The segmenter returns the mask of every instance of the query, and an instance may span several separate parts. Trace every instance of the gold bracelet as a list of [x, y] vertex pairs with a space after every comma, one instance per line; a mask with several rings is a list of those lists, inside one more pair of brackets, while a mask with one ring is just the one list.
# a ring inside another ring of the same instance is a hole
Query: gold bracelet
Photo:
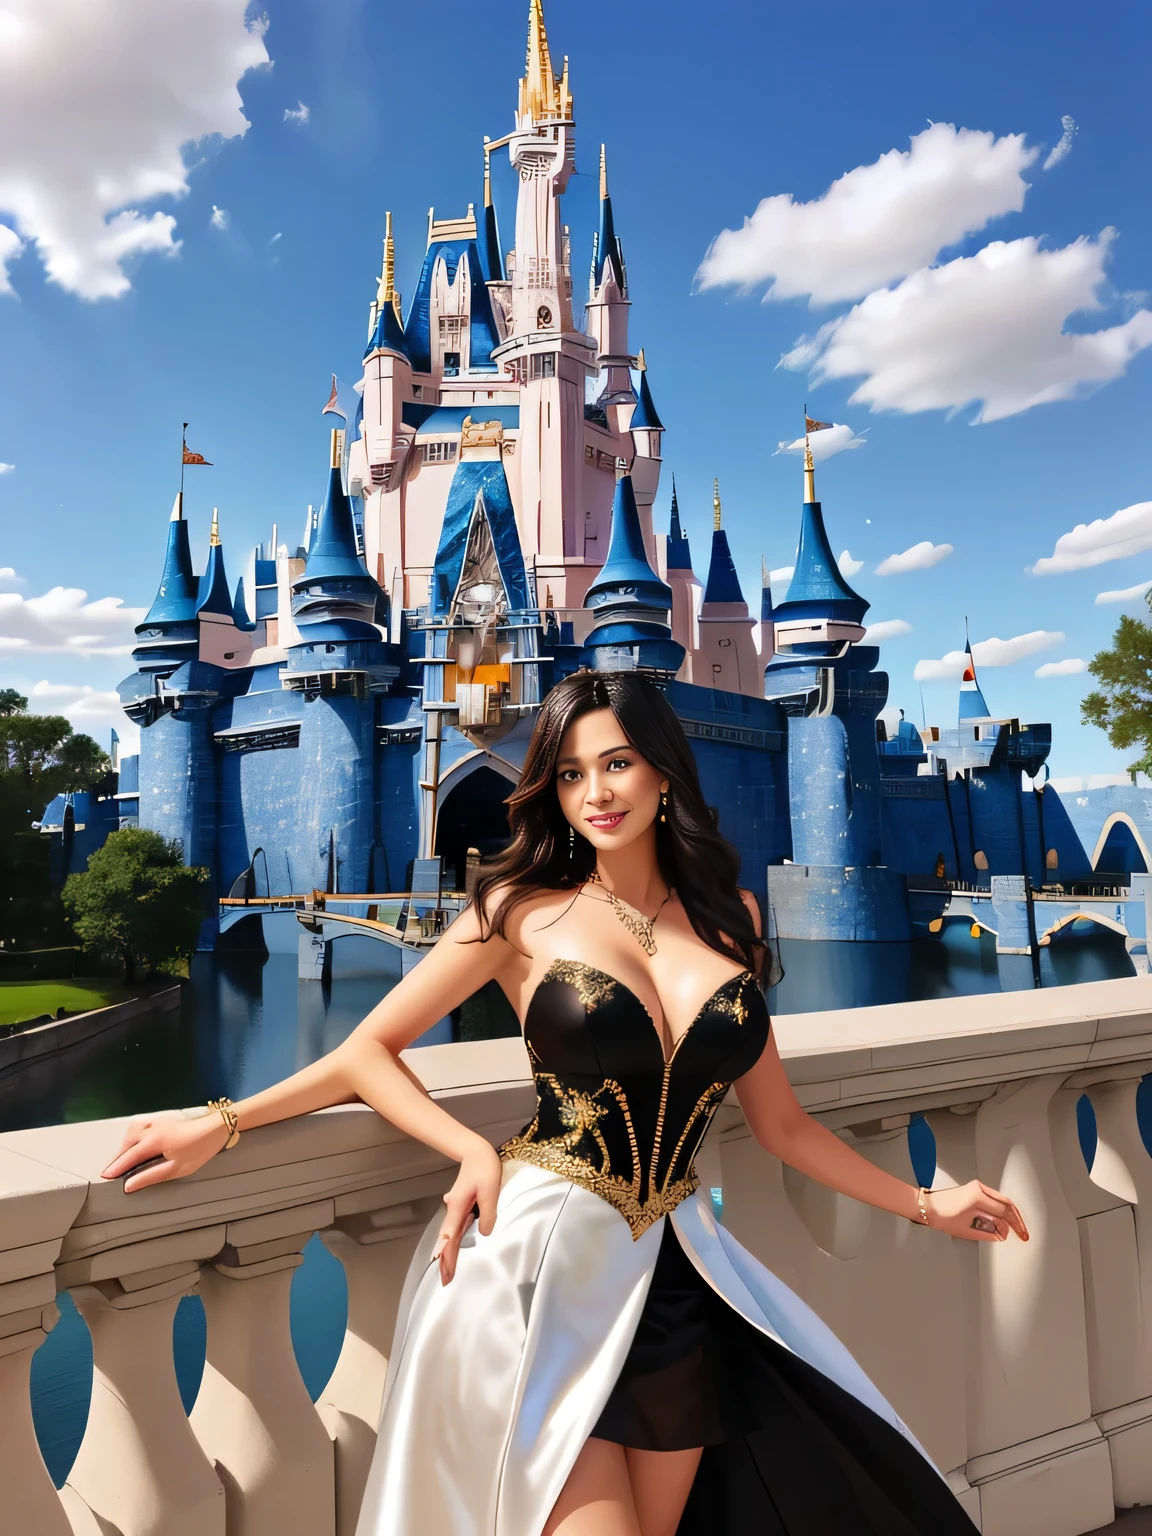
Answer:
[[930, 1191], [925, 1188], [921, 1187], [917, 1191], [917, 1198], [918, 1218], [921, 1223], [925, 1225], [929, 1225], [929, 1220], [926, 1202], [926, 1198]]
[[234, 1147], [239, 1140], [240, 1132], [237, 1115], [234, 1109], [230, 1098], [224, 1097], [217, 1100], [209, 1100], [207, 1106], [209, 1110], [218, 1112], [229, 1134], [224, 1146], [225, 1150]]

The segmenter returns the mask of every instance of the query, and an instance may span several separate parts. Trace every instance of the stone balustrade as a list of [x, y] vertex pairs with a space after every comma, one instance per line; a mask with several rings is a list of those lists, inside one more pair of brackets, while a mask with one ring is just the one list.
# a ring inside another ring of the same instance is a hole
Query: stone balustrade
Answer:
[[[913, 1181], [907, 1124], [922, 1115], [935, 1135], [937, 1188], [975, 1176], [1009, 1191], [1026, 1211], [1031, 1243], [963, 1244], [835, 1195], [784, 1167], [755, 1144], [734, 1101], [724, 1105], [699, 1161], [705, 1184], [721, 1191], [725, 1225], [829, 1321], [920, 1437], [986, 1536], [1073, 1536], [1110, 1523], [1114, 1508], [1152, 1500], [1152, 1162], [1138, 1126], [1137, 1094], [1152, 1065], [1152, 978], [779, 1019], [775, 1029], [792, 1080], [804, 1105], [878, 1164]], [[446, 1162], [360, 1106], [345, 1106], [250, 1133], [194, 1177], [129, 1196], [98, 1177], [124, 1132], [120, 1120], [74, 1124], [0, 1135], [0, 1530], [22, 1536], [352, 1536], [373, 1441], [401, 1283], [416, 1241], [453, 1174]], [[57, 1493], [39, 1455], [29, 1404], [29, 1362], [58, 1317], [54, 1297], [69, 1289], [93, 1336], [93, 1389], [85, 1436], [66, 1486]], [[525, 1053], [517, 1040], [418, 1049], [408, 1058], [430, 1090], [464, 1121], [496, 1142], [524, 1124], [533, 1098]], [[314, 1406], [297, 1370], [289, 1327], [289, 1290], [305, 1244], [317, 1231], [348, 1275], [348, 1328], [334, 1373]], [[173, 1366], [172, 1325], [179, 1299], [198, 1290], [207, 1320], [207, 1360], [195, 1408], [185, 1415]], [[1088, 1096], [1098, 1137], [1090, 1171], [1078, 1129], [1078, 1103]]]

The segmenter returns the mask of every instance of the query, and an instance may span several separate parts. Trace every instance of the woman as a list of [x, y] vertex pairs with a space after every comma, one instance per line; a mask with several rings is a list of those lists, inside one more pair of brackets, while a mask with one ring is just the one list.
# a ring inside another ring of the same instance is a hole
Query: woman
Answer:
[[[512, 841], [436, 948], [330, 1055], [276, 1086], [205, 1119], [143, 1122], [104, 1175], [117, 1178], [155, 1157], [163, 1160], [125, 1179], [127, 1192], [194, 1171], [246, 1129], [356, 1099], [461, 1165], [444, 1207], [416, 1251], [402, 1300], [377, 1446], [357, 1532], [365, 1536], [928, 1536], [974, 1529], [907, 1429], [821, 1321], [715, 1223], [691, 1164], [714, 1110], [733, 1085], [753, 1134], [768, 1152], [844, 1194], [960, 1237], [989, 1242], [1028, 1234], [1012, 1201], [977, 1182], [929, 1195], [878, 1169], [799, 1109], [776, 1052], [758, 976], [764, 953], [755, 901], [737, 888], [738, 856], [715, 829], [683, 731], [663, 695], [640, 676], [583, 671], [557, 685], [543, 705], [509, 814]], [[521, 1017], [539, 1099], [533, 1121], [498, 1151], [430, 1100], [398, 1053], [487, 980], [497, 979]]]

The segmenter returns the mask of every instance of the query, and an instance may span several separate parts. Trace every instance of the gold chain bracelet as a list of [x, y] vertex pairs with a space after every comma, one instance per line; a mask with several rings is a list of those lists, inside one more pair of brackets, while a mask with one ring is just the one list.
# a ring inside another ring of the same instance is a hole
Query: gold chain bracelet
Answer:
[[917, 1198], [918, 1218], [921, 1223], [925, 1225], [929, 1225], [929, 1218], [927, 1209], [926, 1198], [930, 1191], [922, 1187], [917, 1189]]
[[235, 1146], [239, 1139], [240, 1133], [237, 1114], [232, 1106], [233, 1102], [230, 1098], [224, 1097], [217, 1100], [209, 1100], [207, 1106], [209, 1110], [218, 1112], [228, 1132], [228, 1137], [224, 1145], [224, 1149], [229, 1149]]

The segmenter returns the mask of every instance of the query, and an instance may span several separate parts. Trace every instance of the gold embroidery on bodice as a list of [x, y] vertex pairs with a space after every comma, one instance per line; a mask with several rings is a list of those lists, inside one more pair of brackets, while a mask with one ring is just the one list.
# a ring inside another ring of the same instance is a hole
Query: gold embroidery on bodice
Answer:
[[[608, 1021], [612, 1028], [598, 1043], [605, 1055], [618, 1045], [623, 1054], [634, 1102], [618, 1078], [604, 1075], [597, 1084], [583, 1072], [562, 1075], [548, 1069], [556, 1063], [541, 1059], [536, 1040], [527, 1039], [537, 1093], [537, 1111], [529, 1125], [500, 1148], [501, 1158], [535, 1164], [580, 1185], [612, 1205], [628, 1221], [634, 1240], [693, 1193], [700, 1184], [691, 1160], [733, 1078], [707, 1082], [684, 1114], [692, 1079], [678, 1088], [680, 1124], [668, 1126], [669, 1097], [681, 1047], [706, 1014], [738, 1026], [738, 1046], [745, 1051], [743, 1026], [751, 1014], [744, 994], [750, 986], [759, 998], [754, 980], [747, 972], [722, 985], [705, 1003], [666, 1061], [651, 1017], [629, 988], [605, 973], [578, 961], [553, 962], [541, 983], [564, 982], [576, 993], [586, 1020], [611, 1004], [619, 1010]], [[726, 1061], [732, 1057], [732, 1042], [725, 1041], [719, 1055]], [[636, 1126], [637, 1112], [646, 1128], [643, 1147]], [[676, 1138], [670, 1158], [662, 1150], [673, 1134]], [[754, 1055], [739, 1071], [745, 1071], [760, 1053], [748, 1039]]]

